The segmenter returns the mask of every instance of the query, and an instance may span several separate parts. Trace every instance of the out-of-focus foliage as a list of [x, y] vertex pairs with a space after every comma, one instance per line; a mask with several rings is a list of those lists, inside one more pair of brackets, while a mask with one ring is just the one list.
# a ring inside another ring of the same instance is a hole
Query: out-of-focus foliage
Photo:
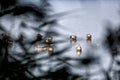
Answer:
[[[27, 29], [28, 33], [30, 28], [31, 29], [37, 33], [36, 35], [29, 35], [33, 37], [33, 39], [27, 39], [25, 33], [21, 31], [21, 34], [16, 38], [12, 35], [11, 34], [13, 27], [16, 24], [12, 24], [11, 31], [6, 30], [5, 26], [1, 24], [0, 25], [0, 34], [1, 32], [0, 41], [0, 80], [92, 80], [90, 76], [95, 76], [100, 74], [101, 73], [104, 75], [99, 77], [103, 77], [103, 80], [118, 80], [116, 78], [112, 79], [111, 75], [109, 74], [112, 72], [114, 73], [113, 77], [117, 75], [119, 75], [119, 70], [114, 70], [112, 66], [113, 66], [114, 60], [116, 63], [118, 67], [120, 65], [120, 61], [117, 57], [119, 56], [120, 44], [120, 29], [108, 29], [108, 32], [105, 37], [106, 37], [104, 41], [105, 45], [109, 48], [112, 58], [112, 60], [108, 70], [104, 70], [101, 66], [101, 64], [98, 56], [95, 53], [97, 52], [90, 50], [91, 51], [86, 51], [86, 53], [90, 53], [90, 55], [85, 55], [87, 56], [82, 58], [82, 57], [78, 58], [62, 56], [63, 54], [71, 49], [71, 45], [69, 44], [62, 45], [61, 49], [58, 45], [59, 43], [63, 44], [69, 42], [65, 35], [60, 34], [56, 29], [57, 26], [61, 27], [60, 26], [57, 22], [58, 21], [60, 16], [63, 16], [67, 13], [62, 13], [56, 14], [51, 15], [50, 12], [52, 12], [51, 6], [48, 0], [40, 0], [40, 4], [39, 7], [35, 5], [31, 4], [27, 4], [25, 5], [19, 4], [19, 1], [15, 0], [0, 0], [1, 11], [0, 12], [0, 17], [2, 18], [7, 15], [11, 15], [13, 17], [10, 19], [18, 17], [17, 18], [17, 19], [21, 18], [22, 20], [20, 24], [19, 25], [19, 30], [23, 30]], [[45, 51], [38, 52], [34, 51], [34, 47], [37, 43], [38, 46], [39, 44], [51, 47], [53, 44], [52, 48], [53, 46], [55, 50], [52, 55], [47, 54], [47, 56]], [[48, 43], [45, 42], [45, 39], [49, 36], [57, 37], [57, 38], [62, 36], [63, 40], [56, 40], [52, 42]], [[82, 69], [86, 72], [82, 72], [79, 74], [74, 74], [71, 70], [71, 68], [74, 69], [80, 68], [82, 71]], [[35, 22], [40, 24], [36, 26], [31, 26], [26, 22], [29, 21], [30, 23]], [[99, 67], [101, 69], [98, 71], [92, 72], [93, 68], [95, 68], [95, 66]], [[93, 47], [91, 48], [97, 48], [95, 47], [91, 46]], [[32, 20], [31, 18], [32, 15]], [[16, 34], [18, 33], [13, 33]], [[75, 62], [76, 64], [73, 63]]]
[[112, 56], [116, 56], [119, 55], [120, 39], [120, 27], [118, 25], [118, 27], [114, 29], [110, 28], [107, 29], [108, 34], [106, 36], [106, 40], [105, 40], [107, 44], [107, 48], [108, 47], [110, 51]]
[[[33, 40], [27, 39], [24, 33], [19, 34], [19, 35], [16, 40], [16, 38], [13, 37], [15, 36], [10, 35], [12, 31], [8, 31], [4, 28], [7, 26], [3, 26], [1, 23], [0, 30], [1, 34], [0, 43], [0, 80], [35, 80], [50, 79], [55, 80], [59, 78], [66, 80], [73, 74], [70, 74], [66, 67], [61, 68], [54, 71], [50, 71], [52, 70], [50, 69], [47, 71], [43, 71], [42, 69], [48, 62], [44, 64], [40, 63], [43, 61], [49, 60], [53, 58], [56, 56], [61, 54], [69, 49], [70, 47], [67, 46], [62, 49], [54, 51], [54, 54], [48, 55], [44, 55], [47, 53], [45, 52], [38, 52], [34, 51], [34, 48], [35, 44], [47, 44], [45, 45], [52, 44], [56, 45], [60, 42], [58, 40], [51, 43], [44, 43], [44, 40], [49, 36], [57, 36], [61, 35], [53, 28], [57, 25], [57, 18], [53, 18], [54, 16], [58, 16], [56, 15], [51, 15], [49, 14], [51, 10], [50, 8], [51, 6], [48, 1], [44, 0], [40, 0], [40, 4], [39, 7], [35, 5], [31, 4], [27, 4], [25, 5], [19, 4], [17, 0], [1, 0], [0, 3], [1, 6], [0, 17], [3, 17], [7, 15], [12, 15], [14, 19], [14, 17], [20, 17], [20, 16], [24, 17], [24, 18], [20, 25], [19, 29], [30, 29], [34, 30], [37, 34], [33, 36], [34, 38]], [[33, 17], [33, 20], [31, 20], [31, 24], [34, 20], [34, 22], [39, 22], [39, 26], [34, 26], [32, 27], [28, 26], [24, 19], [29, 19], [29, 15]], [[42, 28], [47, 27], [47, 29], [45, 32]], [[65, 42], [67, 40], [62, 40], [62, 42]], [[64, 62], [60, 62], [61, 66], [63, 63]], [[70, 78], [77, 78], [74, 76]], [[16, 48], [18, 47], [19, 49], [17, 50]], [[59, 77], [57, 76], [62, 75]], [[11, 25], [14, 26], [14, 25], [15, 24]], [[34, 70], [37, 69], [37, 71]], [[53, 19], [51, 19], [52, 17]], [[41, 34], [42, 32], [42, 36]], [[61, 43], [61, 40], [60, 41]], [[31, 50], [33, 51], [30, 51]], [[49, 65], [48, 66], [49, 68]], [[39, 75], [36, 75], [37, 74]]]
[[[111, 60], [110, 67], [109, 65], [108, 72], [109, 77], [110, 76], [110, 80], [117, 80], [118, 79], [119, 80], [120, 79], [119, 74], [120, 76], [120, 73], [118, 73], [120, 69], [119, 70], [120, 64], [119, 66], [120, 58], [119, 60], [120, 54], [120, 29], [119, 25], [117, 26], [111, 24], [110, 26], [110, 23], [108, 27], [107, 25], [107, 33], [104, 39], [104, 44], [106, 47], [104, 48], [109, 48], [107, 49], [111, 52], [109, 52], [111, 56], [112, 59]], [[109, 75], [111, 74], [112, 76]]]

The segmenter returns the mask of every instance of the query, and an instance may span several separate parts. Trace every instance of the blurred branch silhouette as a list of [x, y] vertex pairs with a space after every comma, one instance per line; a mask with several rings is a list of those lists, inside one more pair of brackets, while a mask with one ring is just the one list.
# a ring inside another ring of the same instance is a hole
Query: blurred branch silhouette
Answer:
[[[106, 47], [105, 48], [107, 47], [110, 52], [109, 52], [111, 56], [111, 61], [108, 69], [107, 72], [105, 72], [107, 76], [107, 80], [115, 80], [120, 79], [118, 71], [119, 71], [118, 69], [116, 72], [117, 67], [119, 67], [119, 65], [115, 63], [118, 63], [119, 61], [118, 57], [120, 56], [119, 54], [120, 52], [119, 53], [120, 47], [120, 27], [119, 23], [116, 27], [116, 25], [112, 25], [112, 24], [110, 21], [107, 25], [107, 33], [104, 39], [104, 43]], [[110, 75], [112, 72], [112, 76]]]
[[[56, 30], [56, 26], [62, 27], [58, 22], [59, 18], [69, 13], [69, 12], [58, 13], [56, 14], [51, 15], [50, 13], [52, 10], [50, 3], [46, 0], [40, 0], [40, 4], [39, 7], [35, 5], [31, 4], [27, 4], [23, 5], [18, 3], [18, 0], [0, 0], [0, 4], [1, 8], [0, 13], [0, 17], [9, 19], [8, 15], [13, 16], [10, 18], [13, 23], [12, 18], [22, 19], [19, 25], [19, 30], [12, 34], [19, 34], [17, 32], [21, 30], [21, 32], [16, 39], [13, 35], [11, 35], [11, 34], [14, 27], [16, 23], [12, 25], [11, 30], [7, 30], [5, 25], [4, 27], [1, 20], [0, 25], [0, 34], [1, 32], [0, 39], [0, 80], [92, 80], [91, 77], [96, 75], [102, 72], [104, 75], [105, 79], [102, 80], [117, 80], [116, 78], [114, 79], [110, 76], [110, 72], [114, 71], [114, 76], [120, 74], [120, 70], [113, 70], [113, 66], [114, 62], [115, 61], [119, 67], [120, 63], [120, 60], [116, 59], [119, 55], [120, 41], [120, 26], [119, 28], [114, 30], [109, 28], [108, 27], [108, 32], [105, 37], [106, 37], [104, 41], [105, 45], [109, 48], [112, 58], [112, 60], [108, 70], [104, 70], [101, 66], [101, 64], [98, 56], [94, 55], [95, 51], [89, 50], [91, 51], [86, 51], [86, 53], [90, 53], [92, 55], [86, 55], [86, 57], [82, 58], [78, 58], [62, 56], [62, 54], [63, 54], [71, 49], [71, 45], [69, 44], [64, 45], [60, 49], [58, 46], [59, 43], [66, 43], [68, 40], [65, 35], [60, 34], [59, 31]], [[39, 52], [34, 51], [34, 49], [35, 45], [39, 45], [39, 44], [43, 45], [44, 44], [48, 47], [54, 46], [55, 50], [52, 54], [46, 55], [45, 53], [47, 52], [43, 51]], [[56, 40], [49, 42], [45, 41], [48, 36], [58, 37], [62, 36], [64, 38], [61, 40]], [[32, 39], [28, 39], [25, 34], [24, 31], [26, 28], [27, 30], [26, 32], [33, 33], [28, 30], [31, 30], [35, 31], [36, 35], [29, 35], [33, 37]], [[85, 69], [85, 72], [81, 72], [80, 74], [74, 74], [71, 70], [71, 68], [78, 69], [78, 68]], [[102, 69], [93, 73], [92, 74], [90, 70], [94, 68], [96, 65]], [[30, 24], [26, 21], [30, 21], [30, 23], [35, 23], [33, 22], [40, 23], [37, 25], [28, 25]], [[76, 61], [76, 64], [72, 63]], [[45, 28], [47, 29], [45, 31], [44, 27]]]
[[[53, 59], [51, 58], [55, 56], [55, 55], [59, 55], [64, 52], [68, 50], [71, 47], [64, 48], [55, 52], [51, 55], [49, 56], [45, 56], [42, 54], [46, 52], [40, 52], [42, 53], [37, 52], [29, 51], [34, 44], [44, 42], [43, 39], [44, 39], [48, 36], [59, 36], [60, 34], [54, 30], [52, 26], [57, 25], [57, 18], [50, 19], [49, 17], [51, 17], [51, 18], [55, 16], [53, 15], [51, 16], [50, 16], [49, 12], [52, 10], [50, 10], [50, 6], [51, 6], [47, 0], [40, 0], [41, 3], [39, 8], [36, 6], [31, 4], [25, 5], [23, 5], [19, 4], [17, 0], [1, 0], [0, 3], [1, 6], [0, 17], [3, 17], [7, 15], [18, 16], [30, 17], [29, 16], [29, 14], [33, 14], [34, 20], [32, 21], [38, 22], [41, 24], [37, 27], [32, 27], [28, 26], [26, 22], [24, 21], [21, 22], [20, 27], [19, 29], [23, 28], [23, 29], [27, 28], [28, 29], [30, 28], [39, 33], [34, 40], [27, 40], [23, 33], [19, 34], [19, 35], [17, 39], [11, 37], [14, 37], [10, 35], [11, 31], [7, 31], [3, 25], [1, 23], [0, 30], [1, 34], [0, 45], [0, 53], [1, 57], [0, 62], [0, 79], [3, 80], [34, 80], [49, 79], [56, 80], [59, 75], [61, 75], [62, 76], [58, 78], [60, 78], [65, 80], [72, 75], [68, 72], [66, 67], [64, 67], [53, 72], [50, 70], [47, 72], [43, 71], [41, 67], [45, 64], [40, 63], [41, 61]], [[16, 47], [20, 47], [20, 50], [16, 51], [15, 50], [15, 48], [13, 48], [14, 50], [11, 51], [11, 46]], [[44, 28], [45, 26], [49, 26], [49, 28], [45, 31], [42, 30], [43, 26]], [[59, 41], [53, 41], [55, 42], [51, 42], [55, 45], [59, 43]], [[46, 33], [43, 35], [39, 35], [39, 34], [44, 33]], [[34, 69], [36, 69], [39, 71], [34, 71]], [[37, 59], [36, 56], [39, 56]], [[38, 77], [36, 74], [38, 74], [39, 73]], [[62, 74], [65, 74], [63, 77]], [[57, 15], [57, 14], [55, 14], [56, 17]], [[75, 76], [72, 77], [75, 78]], [[11, 44], [14, 43], [13, 45]], [[28, 47], [25, 46], [30, 46]], [[13, 24], [12, 26], [14, 26]], [[10, 39], [11, 38], [13, 39]]]

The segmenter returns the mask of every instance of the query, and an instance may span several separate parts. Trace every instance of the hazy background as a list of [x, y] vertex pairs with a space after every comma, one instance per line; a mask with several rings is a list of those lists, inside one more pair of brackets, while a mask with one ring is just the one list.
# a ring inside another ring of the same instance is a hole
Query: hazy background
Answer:
[[[52, 29], [63, 35], [67, 36], [66, 37], [58, 36], [53, 39], [56, 40], [66, 40], [66, 42], [58, 44], [57, 47], [59, 49], [64, 48], [66, 44], [72, 47], [70, 49], [59, 56], [57, 56], [57, 58], [67, 57], [72, 58], [78, 59], [78, 61], [68, 61], [69, 64], [73, 65], [75, 65], [71, 67], [70, 65], [66, 64], [65, 65], [69, 66], [70, 72], [70, 73], [74, 74], [81, 75], [81, 73], [85, 74], [89, 73], [86, 71], [88, 70], [90, 74], [101, 70], [101, 68], [105, 69], [107, 71], [112, 60], [112, 57], [108, 48], [104, 47], [103, 43], [106, 37], [107, 33], [107, 28], [110, 27], [114, 30], [115, 28], [116, 30], [120, 22], [119, 20], [120, 16], [119, 13], [120, 7], [119, 5], [120, 1], [118, 0], [48, 0], [51, 6], [51, 10], [49, 13], [49, 15], [54, 15], [53, 16], [51, 19], [50, 20], [54, 19], [55, 18], [57, 20], [57, 24], [59, 25], [53, 25], [56, 27]], [[38, 22], [34, 21], [34, 18], [30, 13], [27, 17], [23, 16], [16, 16], [6, 15], [0, 18], [0, 22], [4, 27], [7, 31], [10, 31], [9, 35], [13, 37], [12, 38], [16, 39], [19, 34], [20, 33], [24, 33], [25, 37], [26, 35], [26, 40], [33, 39], [33, 36], [37, 33], [39, 33], [32, 29], [19, 28], [21, 23], [21, 22], [25, 22], [27, 25], [28, 26], [33, 26], [31, 27], [38, 26], [41, 24], [38, 20]], [[79, 59], [84, 59], [84, 58], [89, 55], [90, 57], [95, 56], [96, 56], [99, 62], [97, 62], [97, 64], [90, 65], [89, 68], [87, 65], [85, 66], [81, 64], [82, 65], [78, 65], [79, 63]], [[48, 71], [56, 65], [56, 62], [52, 61], [54, 62], [50, 61], [56, 59], [56, 57], [56, 56], [51, 59], [47, 59], [39, 62], [37, 63], [45, 64], [40, 68], [44, 71], [42, 72], [46, 72]], [[18, 0], [18, 4], [25, 5], [29, 4], [33, 4], [37, 6], [38, 7], [40, 7], [41, 1], [39, 0]], [[72, 34], [76, 35], [80, 40], [75, 44], [74, 45], [70, 44], [69, 38]], [[90, 80], [107, 80], [103, 78], [105, 77], [100, 75], [104, 75], [100, 72], [99, 71], [98, 75], [91, 77]], [[76, 53], [76, 48], [78, 44], [80, 44], [82, 48], [82, 53], [79, 57]], [[91, 34], [92, 36], [92, 43], [90, 44], [89, 45], [86, 41], [86, 34]], [[33, 74], [37, 76], [42, 75], [38, 70], [37, 68], [33, 69]], [[21, 52], [19, 48], [15, 49], [15, 43], [12, 48], [12, 50], [20, 51]], [[45, 31], [49, 28], [44, 28], [43, 31]], [[57, 14], [59, 15], [55, 16], [54, 16], [56, 13]], [[37, 59], [40, 56], [36, 56]], [[51, 69], [54, 71], [57, 69]], [[27, 18], [27, 21], [24, 19]], [[79, 67], [74, 67], [74, 66], [78, 66]], [[44, 32], [41, 34], [45, 34]], [[59, 69], [59, 68], [60, 67], [56, 68]], [[80, 79], [83, 80], [85, 79]]]

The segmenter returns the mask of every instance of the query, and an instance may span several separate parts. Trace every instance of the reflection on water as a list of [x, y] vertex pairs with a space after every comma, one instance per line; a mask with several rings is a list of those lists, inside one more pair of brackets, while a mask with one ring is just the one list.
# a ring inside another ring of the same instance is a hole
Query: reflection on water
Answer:
[[70, 37], [70, 41], [72, 44], [76, 43], [77, 39], [77, 36], [75, 35], [71, 35]]
[[77, 53], [79, 57], [82, 52], [82, 49], [80, 45], [81, 44], [79, 44], [76, 49], [76, 53]]

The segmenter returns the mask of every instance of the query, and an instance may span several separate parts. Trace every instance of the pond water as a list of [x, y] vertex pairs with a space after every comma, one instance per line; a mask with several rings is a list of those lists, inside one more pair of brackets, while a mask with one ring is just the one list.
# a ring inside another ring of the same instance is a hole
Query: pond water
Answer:
[[[76, 53], [76, 48], [79, 43], [81, 45], [83, 50], [81, 56], [80, 54], [80, 58], [85, 57], [85, 56], [90, 54], [91, 55], [95, 55], [99, 56], [100, 60], [101, 63], [103, 68], [107, 69], [111, 60], [111, 56], [109, 55], [109, 51], [106, 49], [102, 43], [104, 37], [106, 33], [106, 23], [110, 21], [113, 23], [111, 24], [117, 25], [119, 22], [119, 17], [118, 13], [119, 5], [119, 1], [106, 1], [102, 0], [92, 1], [82, 1], [84, 2], [77, 0], [74, 1], [70, 0], [66, 0], [60, 1], [56, 0], [52, 0], [52, 2], [51, 3], [54, 9], [55, 13], [66, 12], [68, 11], [69, 13], [61, 18], [62, 17], [58, 17], [60, 18], [58, 22], [61, 25], [65, 27], [65, 29], [63, 29], [59, 32], [68, 36], [73, 34], [77, 36], [77, 37], [82, 39], [82, 40], [77, 42], [75, 45], [70, 45], [73, 46], [72, 49], [71, 49], [64, 54], [63, 56], [69, 56], [78, 58], [77, 54]], [[92, 41], [91, 45], [87, 43], [86, 44], [85, 37], [86, 39], [86, 34], [91, 34], [92, 36]], [[83, 70], [82, 68], [76, 69], [72, 68], [75, 73], [79, 74]], [[97, 67], [93, 69], [92, 67], [91, 72], [97, 70], [98, 67]], [[76, 65], [74, 61], [70, 64]], [[91, 50], [91, 52], [88, 51]], [[92, 47], [95, 46], [97, 47]], [[116, 28], [115, 26], [114, 28]]]
[[[103, 40], [106, 33], [106, 25], [108, 22], [112, 22], [112, 24], [116, 25], [119, 23], [119, 19], [120, 17], [118, 14], [119, 6], [119, 2], [110, 0], [112, 1], [105, 0], [107, 1], [101, 0], [95, 0], [91, 1], [85, 0], [87, 1], [73, 0], [51, 0], [50, 3], [51, 3], [53, 12], [52, 11], [51, 15], [59, 13], [62, 13], [66, 15], [56, 17], [58, 18], [58, 24], [60, 24], [55, 26], [58, 26], [54, 29], [60, 33], [66, 36], [66, 40], [68, 40], [66, 43], [60, 43], [62, 44], [58, 46], [61, 47], [61, 48], [65, 46], [66, 44], [72, 46], [69, 50], [60, 56], [59, 56], [60, 58], [65, 57], [77, 58], [77, 59], [86, 57], [87, 55], [96, 56], [97, 56], [101, 64], [102, 64], [101, 67], [107, 70], [109, 66], [111, 60], [111, 56], [109, 54], [108, 48], [107, 50], [102, 43]], [[13, 20], [13, 18], [9, 16], [6, 16], [1, 18], [1, 22], [4, 26], [8, 26], [7, 27], [6, 29], [9, 31], [11, 30], [11, 34], [14, 38], [15, 37], [20, 33], [22, 32], [22, 28], [21, 31], [19, 30], [18, 26], [21, 21], [22, 17], [15, 17]], [[86, 69], [89, 66], [79, 66], [78, 68], [74, 68], [70, 67], [72, 73], [79, 74], [83, 72], [85, 73]], [[49, 67], [51, 67], [55, 65], [54, 61], [53, 63], [48, 60], [44, 61], [41, 61], [42, 64], [47, 64], [41, 68], [45, 71], [47, 71]], [[79, 40], [74, 44], [71, 44], [69, 40], [70, 35], [76, 35]], [[92, 73], [100, 69], [99, 65], [95, 64], [95, 65], [89, 67], [90, 72]], [[82, 52], [80, 56], [79, 57], [76, 53], [76, 47], [80, 44], [82, 48]], [[23, 31], [27, 34], [26, 35], [30, 36], [29, 38], [27, 39], [31, 38], [31, 34], [32, 35], [36, 33], [35, 32], [29, 29]], [[91, 43], [87, 43], [86, 40], [86, 34], [91, 34], [92, 36], [92, 41]], [[27, 22], [32, 26], [39, 25], [39, 23], [34, 23], [36, 22], [31, 23]], [[77, 62], [73, 61], [69, 61], [70, 64], [75, 65], [77, 66]], [[35, 70], [34, 74], [39, 75], [39, 72], [37, 73], [36, 74], [37, 70]], [[12, 30], [10, 25], [15, 24], [14, 27], [12, 25]], [[38, 0], [37, 0], [33, 3], [36, 4]], [[4, 17], [10, 17], [9, 19]], [[63, 37], [60, 37], [60, 39], [63, 39]], [[28, 1], [28, 2], [30, 1], [26, 0], [25, 3]], [[33, 1], [31, 0], [30, 0], [31, 2]], [[16, 30], [17, 32], [17, 33], [15, 32]], [[6, 23], [7, 21], [7, 25]], [[114, 28], [116, 28], [115, 26]]]

